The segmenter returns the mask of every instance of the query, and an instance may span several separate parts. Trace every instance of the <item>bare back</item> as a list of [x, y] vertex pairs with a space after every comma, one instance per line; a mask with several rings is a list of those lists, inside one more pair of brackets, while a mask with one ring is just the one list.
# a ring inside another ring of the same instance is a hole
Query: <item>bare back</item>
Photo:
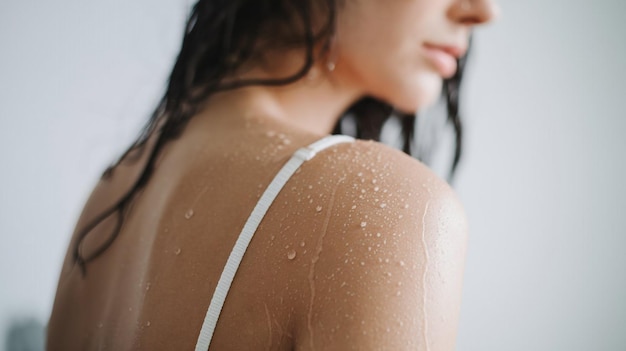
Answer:
[[[49, 326], [48, 350], [193, 350], [206, 311], [227, 258], [245, 222], [266, 187], [295, 150], [321, 138], [273, 121], [251, 119], [222, 122], [205, 119], [191, 122], [181, 137], [166, 146], [146, 187], [138, 194], [127, 213], [119, 236], [104, 254], [87, 265], [87, 275], [83, 278], [72, 262], [71, 250], [66, 257]], [[403, 154], [372, 142], [357, 142], [333, 146], [302, 166], [281, 191], [258, 228], [234, 280], [214, 335], [210, 350], [303, 349], [347, 349], [334, 341], [368, 329], [358, 325], [365, 319], [356, 321], [350, 293], [359, 294], [359, 284], [368, 282], [367, 273], [375, 276], [402, 305], [403, 282], [425, 291], [426, 265], [438, 260], [424, 251], [424, 244], [435, 243], [443, 237], [438, 229], [428, 236], [417, 237], [418, 226], [424, 227], [427, 214], [418, 206], [430, 203], [435, 214], [441, 217], [449, 197], [436, 195], [450, 191], [422, 165]], [[121, 164], [109, 180], [101, 181], [92, 194], [77, 225], [78, 229], [117, 199], [134, 179], [143, 162]], [[112, 228], [112, 222], [104, 222], [85, 239], [82, 250], [89, 251], [108, 238]], [[441, 256], [442, 263], [437, 269], [457, 285], [463, 267]], [[463, 239], [452, 244], [446, 254], [462, 260], [464, 252]], [[445, 316], [457, 319], [459, 297], [453, 295]], [[405, 322], [423, 328], [428, 322], [424, 316], [407, 316]], [[375, 326], [390, 335], [404, 332], [402, 326]], [[410, 303], [425, 306], [426, 296], [414, 296]], [[332, 305], [335, 296], [346, 297], [340, 308]], [[446, 329], [432, 321], [429, 332]], [[401, 273], [409, 268], [421, 274]], [[383, 284], [383, 279], [393, 281], [392, 285]], [[428, 184], [420, 190], [414, 184]], [[390, 279], [395, 274], [405, 280]], [[408, 172], [416, 179], [405, 179]]]

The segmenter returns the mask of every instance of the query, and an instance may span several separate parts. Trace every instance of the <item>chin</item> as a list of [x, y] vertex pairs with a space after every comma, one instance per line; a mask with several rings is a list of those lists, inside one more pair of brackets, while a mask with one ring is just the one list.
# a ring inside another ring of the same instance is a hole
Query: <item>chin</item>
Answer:
[[432, 74], [421, 74], [418, 78], [404, 85], [404, 89], [401, 89], [402, 93], [396, 94], [391, 100], [394, 107], [398, 110], [404, 113], [415, 113], [437, 102], [442, 92], [443, 80], [441, 76]]

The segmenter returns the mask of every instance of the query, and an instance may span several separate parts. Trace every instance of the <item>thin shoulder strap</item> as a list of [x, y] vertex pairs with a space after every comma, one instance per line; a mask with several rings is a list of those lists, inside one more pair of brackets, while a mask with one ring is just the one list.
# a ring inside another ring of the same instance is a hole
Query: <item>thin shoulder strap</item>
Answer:
[[342, 135], [329, 135], [305, 147], [299, 148], [277, 174], [259, 200], [244, 226], [232, 250], [219, 280], [204, 320], [196, 346], [195, 351], [207, 351], [209, 347], [218, 319], [234, 277], [246, 250], [262, 219], [278, 194], [290, 178], [303, 163], [311, 159], [320, 151], [335, 144], [354, 141], [353, 137]]

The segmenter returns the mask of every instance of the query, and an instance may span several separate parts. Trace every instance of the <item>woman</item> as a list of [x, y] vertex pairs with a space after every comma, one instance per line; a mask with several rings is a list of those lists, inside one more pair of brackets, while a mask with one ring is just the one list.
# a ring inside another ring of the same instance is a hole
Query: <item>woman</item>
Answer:
[[491, 0], [312, 0], [308, 1], [276, 0], [235, 1], [199, 0], [191, 13], [181, 50], [164, 97], [138, 141], [104, 175], [90, 197], [79, 220], [63, 266], [49, 327], [48, 350], [191, 350], [287, 350], [454, 350], [468, 225], [463, 209], [452, 189], [418, 160], [378, 142], [327, 136], [354, 121], [359, 139], [378, 139], [384, 121], [393, 113], [402, 119], [405, 152], [410, 152], [415, 111], [434, 102], [442, 90], [448, 98], [449, 114], [461, 133], [455, 108], [461, 71], [458, 66], [466, 52], [472, 27], [493, 20], [497, 10]]

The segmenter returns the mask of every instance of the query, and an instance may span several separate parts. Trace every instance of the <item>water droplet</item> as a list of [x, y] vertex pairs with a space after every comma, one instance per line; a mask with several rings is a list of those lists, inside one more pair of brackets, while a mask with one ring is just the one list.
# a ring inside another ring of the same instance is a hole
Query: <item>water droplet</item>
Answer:
[[305, 246], [305, 242], [303, 240], [300, 244], [301, 247], [304, 247]]
[[321, 212], [322, 210], [322, 206], [317, 206], [316, 209], [317, 212]]
[[354, 205], [350, 208], [354, 210], [355, 208], [356, 210], [356, 207], [358, 206]]
[[291, 140], [289, 139], [283, 139], [283, 144], [287, 145], [291, 144]]
[[372, 181], [372, 184], [376, 184], [377, 182], [376, 178], [375, 180], [374, 178]]
[[151, 322], [149, 321], [147, 321], [146, 326], [149, 327], [151, 326]]
[[396, 296], [400, 296], [401, 294], [400, 290], [399, 292], [398, 290], [396, 293]]
[[385, 208], [387, 205], [385, 203], [381, 203], [380, 206], [380, 208]]
[[360, 264], [362, 266], [366, 265], [365, 264], [365, 262], [361, 261]]
[[193, 209], [189, 209], [185, 214], [185, 218], [188, 219], [192, 218], [194, 214], [194, 213]]
[[381, 233], [377, 233], [376, 235], [377, 237], [381, 237]]
[[175, 251], [175, 255], [180, 255], [182, 251], [181, 248], [177, 248]]
[[375, 187], [374, 188], [375, 193], [376, 192], [380, 190], [381, 189], [377, 186]]
[[358, 177], [362, 177], [363, 175], [362, 171], [361, 173], [360, 171], [357, 175]]
[[308, 189], [313, 189], [313, 187], [314, 186], [310, 185], [309, 184]]
[[361, 222], [360, 225], [363, 229], [364, 228], [367, 226], [367, 223], [365, 222]]
[[404, 261], [401, 261], [399, 262], [400, 266], [404, 267], [405, 265]]
[[267, 131], [266, 134], [266, 136], [271, 137], [273, 137], [277, 134], [273, 131]]
[[409, 204], [405, 204], [404, 207], [406, 209], [410, 208], [409, 207]]
[[146, 287], [146, 291], [150, 290], [151, 286], [151, 283], [147, 283]]
[[296, 255], [296, 251], [294, 250], [292, 250], [288, 252], [287, 257], [290, 261], [291, 260], [295, 259]]

